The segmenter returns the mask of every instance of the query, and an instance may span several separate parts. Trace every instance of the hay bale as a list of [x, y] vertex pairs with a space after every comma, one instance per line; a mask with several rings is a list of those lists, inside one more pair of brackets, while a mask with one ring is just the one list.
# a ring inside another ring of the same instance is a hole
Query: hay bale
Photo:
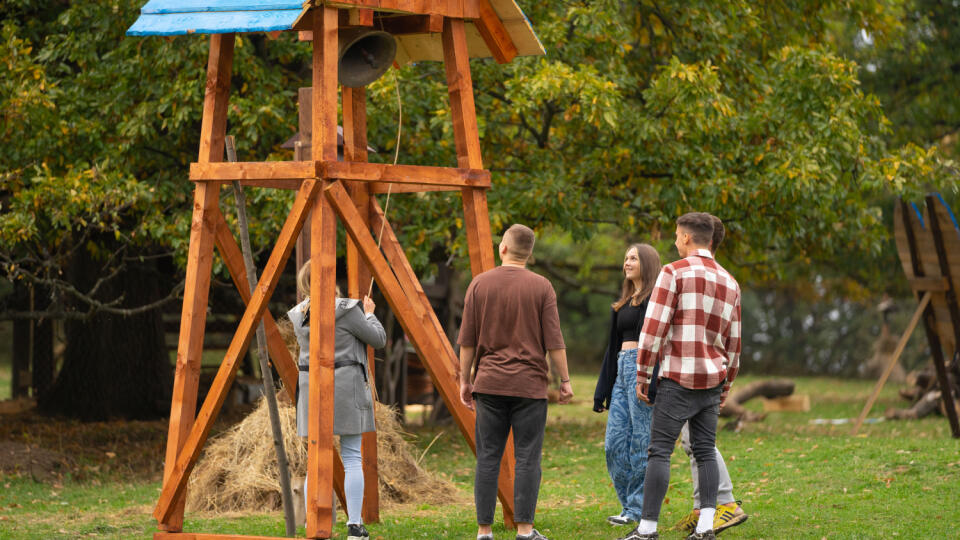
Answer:
[[[256, 409], [241, 422], [208, 443], [190, 478], [186, 507], [188, 511], [225, 512], [248, 511], [273, 511], [282, 509], [277, 462], [265, 399], [261, 399]], [[395, 414], [390, 407], [376, 403], [376, 421], [378, 429], [378, 460], [381, 503], [386, 505], [414, 501], [431, 504], [446, 502], [456, 495], [456, 488], [449, 482], [421, 468], [414, 457], [412, 445], [405, 439]], [[307, 454], [305, 439], [296, 436], [295, 407], [284, 398], [278, 403], [286, 450], [292, 477], [303, 477], [306, 473]]]

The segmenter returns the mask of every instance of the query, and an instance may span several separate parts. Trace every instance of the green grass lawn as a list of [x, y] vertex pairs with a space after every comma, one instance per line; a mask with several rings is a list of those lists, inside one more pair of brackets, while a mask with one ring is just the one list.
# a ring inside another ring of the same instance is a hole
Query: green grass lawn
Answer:
[[[867, 424], [858, 437], [849, 437], [850, 425], [814, 425], [810, 419], [855, 417], [874, 384], [867, 381], [799, 377], [796, 392], [811, 396], [812, 410], [806, 413], [771, 413], [763, 422], [748, 424], [739, 433], [720, 431], [717, 441], [734, 481], [735, 494], [751, 517], [745, 524], [723, 533], [723, 538], [958, 538], [953, 512], [955, 501], [960, 500], [960, 442], [951, 438], [946, 420], [938, 416], [918, 421]], [[603, 518], [620, 510], [604, 466], [603, 439], [605, 416], [591, 412], [593, 376], [574, 376], [576, 403], [566, 406], [551, 405], [546, 435], [537, 528], [553, 539], [614, 539], [628, 530], [607, 525]], [[62, 484], [40, 484], [27, 477], [0, 476], [0, 538], [74, 538], [82, 536], [114, 538], [148, 538], [156, 528], [150, 514], [160, 488], [156, 481], [125, 481], [116, 473], [102, 476], [91, 475], [81, 482], [65, 478]], [[474, 538], [475, 530], [472, 502], [473, 455], [455, 427], [416, 428], [414, 443], [422, 450], [440, 433], [424, 460], [428, 467], [452, 479], [460, 490], [459, 498], [444, 505], [411, 504], [382, 510], [382, 523], [370, 525], [373, 539]], [[188, 515], [184, 531], [275, 536], [284, 534], [281, 513], [234, 516]], [[670, 488], [661, 519], [661, 526], [670, 526], [691, 508], [691, 480], [686, 457], [678, 447], [674, 455]], [[892, 384], [883, 393], [871, 416], [880, 416], [888, 406], [901, 406]], [[494, 529], [497, 538], [513, 538], [498, 524]], [[679, 532], [662, 532], [663, 539], [684, 538]], [[342, 514], [334, 538], [344, 539]], [[758, 411], [762, 404], [750, 402], [749, 406]]]

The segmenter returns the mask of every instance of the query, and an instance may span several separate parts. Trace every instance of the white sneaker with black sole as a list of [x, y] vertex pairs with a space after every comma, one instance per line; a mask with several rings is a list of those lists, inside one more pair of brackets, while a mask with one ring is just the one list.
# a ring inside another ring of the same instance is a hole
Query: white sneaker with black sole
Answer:
[[619, 526], [626, 525], [634, 521], [625, 514], [621, 513], [622, 514], [607, 517], [606, 520], [610, 525]]

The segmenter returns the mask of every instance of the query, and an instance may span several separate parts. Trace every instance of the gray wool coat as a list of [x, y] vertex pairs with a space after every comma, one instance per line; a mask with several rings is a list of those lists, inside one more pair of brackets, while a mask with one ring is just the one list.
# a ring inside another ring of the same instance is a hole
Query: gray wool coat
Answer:
[[[381, 348], [385, 345], [386, 337], [383, 327], [373, 314], [364, 314], [360, 300], [339, 297], [336, 304], [335, 347], [335, 362], [355, 361], [363, 364], [363, 372], [356, 364], [335, 369], [335, 396], [334, 433], [338, 435], [352, 435], [375, 430], [373, 405], [369, 383], [364, 380], [364, 372], [368, 373], [366, 345]], [[297, 404], [297, 428], [299, 436], [308, 437], [309, 389], [309, 323], [303, 324], [310, 301], [306, 299], [288, 312], [299, 346], [298, 364], [301, 368], [298, 381], [299, 393]]]

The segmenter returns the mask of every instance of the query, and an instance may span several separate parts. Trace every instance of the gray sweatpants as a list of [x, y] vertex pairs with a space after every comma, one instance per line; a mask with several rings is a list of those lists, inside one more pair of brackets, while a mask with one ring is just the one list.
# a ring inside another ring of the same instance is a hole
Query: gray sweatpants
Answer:
[[[718, 449], [715, 447], [717, 470], [718, 468], [718, 489], [716, 501], [717, 505], [725, 505], [736, 501], [732, 492], [733, 488], [732, 482], [723, 458]], [[693, 487], [694, 509], [699, 509], [701, 506], [700, 493], [700, 486], [698, 470], [698, 465], [690, 441], [689, 426], [689, 422], [686, 422], [681, 431], [681, 445], [688, 456], [690, 461]]]

